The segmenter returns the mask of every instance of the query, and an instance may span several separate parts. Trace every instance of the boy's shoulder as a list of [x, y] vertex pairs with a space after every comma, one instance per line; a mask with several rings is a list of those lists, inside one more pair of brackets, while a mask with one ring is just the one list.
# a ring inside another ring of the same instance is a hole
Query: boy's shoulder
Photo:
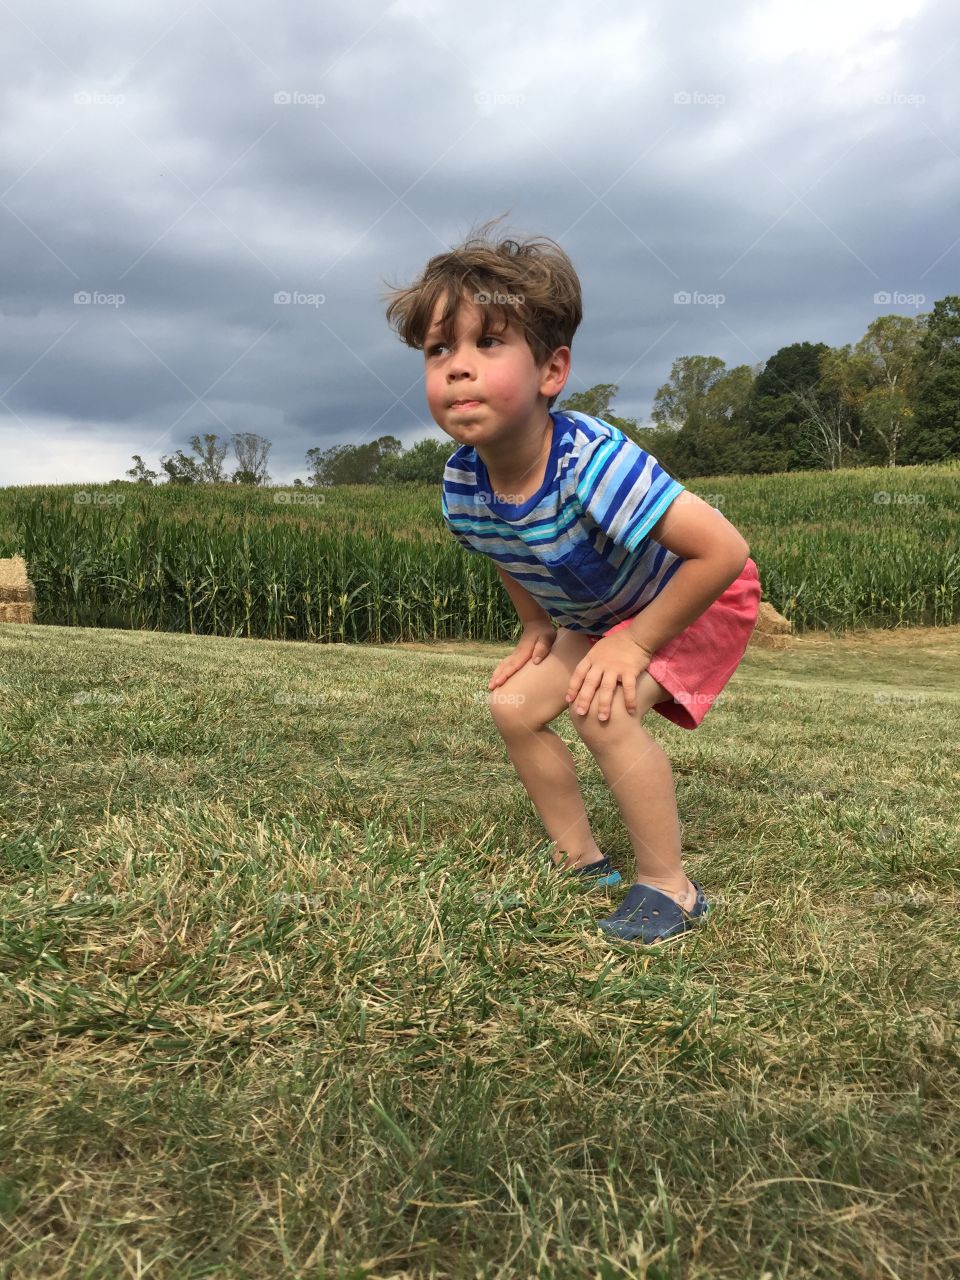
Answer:
[[459, 505], [473, 502], [478, 485], [477, 464], [477, 455], [473, 446], [461, 445], [446, 459], [441, 482], [441, 489], [444, 511], [446, 511], [448, 500]]
[[[556, 434], [552, 456], [555, 460], [553, 484], [561, 502], [570, 501], [573, 494], [583, 486], [585, 476], [592, 476], [601, 458], [608, 462], [611, 456], [621, 460], [617, 465], [625, 465], [622, 449], [630, 451], [630, 465], [635, 465], [642, 452], [619, 428], [600, 418], [575, 410], [552, 410], [551, 415], [555, 421]], [[465, 444], [457, 447], [445, 462], [441, 486], [445, 509], [447, 501], [465, 508], [475, 504], [476, 494], [482, 475], [475, 446]]]
[[628, 439], [623, 432], [613, 425], [598, 417], [574, 410], [562, 410], [559, 416], [570, 420], [573, 424], [568, 433], [572, 438], [575, 452], [579, 452], [594, 441], [620, 441]]
[[586, 478], [594, 476], [598, 469], [605, 469], [613, 460], [618, 468], [639, 466], [647, 463], [647, 454], [619, 428], [601, 418], [578, 411], [565, 410], [562, 415], [570, 420], [562, 454], [561, 477], [579, 490]]

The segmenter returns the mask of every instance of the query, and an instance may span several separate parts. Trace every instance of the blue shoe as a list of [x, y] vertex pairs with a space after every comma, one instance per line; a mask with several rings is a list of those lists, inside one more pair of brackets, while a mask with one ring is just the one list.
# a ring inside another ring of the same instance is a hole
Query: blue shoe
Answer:
[[547, 841], [538, 846], [534, 859], [542, 861], [548, 871], [558, 870], [561, 875], [578, 878], [584, 888], [611, 888], [621, 883], [622, 876], [612, 865], [609, 858], [605, 856], [596, 862], [583, 867], [561, 870], [549, 852], [553, 842]]
[[585, 888], [609, 888], [620, 884], [622, 879], [621, 874], [613, 868], [609, 858], [605, 856], [602, 860], [579, 868], [571, 868], [561, 873], [578, 877]]
[[699, 883], [691, 879], [697, 893], [693, 908], [688, 912], [666, 893], [647, 884], [635, 883], [631, 885], [624, 899], [611, 915], [597, 922], [599, 928], [609, 939], [651, 944], [669, 941], [681, 936], [696, 925], [709, 912], [709, 904]]

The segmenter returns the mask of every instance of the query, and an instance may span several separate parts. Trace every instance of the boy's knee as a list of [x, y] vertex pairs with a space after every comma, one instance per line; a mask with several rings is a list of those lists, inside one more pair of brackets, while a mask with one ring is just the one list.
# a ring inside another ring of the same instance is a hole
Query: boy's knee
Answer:
[[543, 727], [536, 709], [522, 691], [509, 691], [501, 686], [488, 694], [488, 703], [493, 719], [501, 733], [505, 735], [512, 733], [539, 729]]
[[589, 747], [600, 746], [620, 739], [624, 733], [633, 732], [651, 708], [639, 699], [634, 712], [628, 711], [623, 693], [622, 686], [618, 685], [611, 702], [608, 719], [599, 720], [596, 693], [586, 714], [576, 712], [577, 699], [569, 705], [568, 714], [578, 734]]
[[522, 709], [525, 700], [522, 693], [509, 691], [502, 686], [488, 692], [487, 701], [491, 715], [497, 725], [503, 728], [509, 728], [520, 721]]
[[613, 741], [624, 734], [633, 732], [655, 705], [672, 699], [670, 692], [651, 677], [647, 671], [638, 678], [634, 711], [628, 711], [622, 684], [618, 684], [612, 696], [608, 718], [602, 722], [598, 716], [598, 705], [599, 691], [595, 692], [588, 711], [584, 716], [576, 712], [577, 698], [568, 706], [569, 714], [578, 734], [591, 746]]

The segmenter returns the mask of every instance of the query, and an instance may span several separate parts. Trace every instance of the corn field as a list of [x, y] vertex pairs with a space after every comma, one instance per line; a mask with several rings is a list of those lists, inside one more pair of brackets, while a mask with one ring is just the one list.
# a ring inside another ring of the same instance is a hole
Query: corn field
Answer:
[[[23, 554], [36, 592], [36, 622], [48, 624], [145, 629], [228, 636], [330, 642], [510, 640], [519, 632], [518, 619], [491, 560], [462, 550], [442, 526], [439, 487], [346, 486], [325, 491], [252, 489], [239, 486], [151, 487], [117, 483], [94, 490], [64, 485], [0, 489], [0, 556]], [[950, 465], [718, 478], [685, 484], [716, 507], [744, 534], [759, 569], [763, 595], [798, 630], [950, 624], [960, 621], [960, 466]]]

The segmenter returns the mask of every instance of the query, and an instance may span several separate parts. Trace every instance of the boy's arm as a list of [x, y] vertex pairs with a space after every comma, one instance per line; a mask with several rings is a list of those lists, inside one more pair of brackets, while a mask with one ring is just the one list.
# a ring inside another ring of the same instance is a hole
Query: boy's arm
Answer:
[[743, 571], [750, 553], [748, 544], [730, 522], [696, 495], [686, 491], [677, 497], [650, 532], [650, 537], [684, 560], [662, 591], [633, 620], [628, 630], [634, 640], [649, 653], [654, 653], [702, 614]]
[[524, 626], [547, 623], [553, 625], [550, 616], [534, 598], [495, 561], [496, 568]]

